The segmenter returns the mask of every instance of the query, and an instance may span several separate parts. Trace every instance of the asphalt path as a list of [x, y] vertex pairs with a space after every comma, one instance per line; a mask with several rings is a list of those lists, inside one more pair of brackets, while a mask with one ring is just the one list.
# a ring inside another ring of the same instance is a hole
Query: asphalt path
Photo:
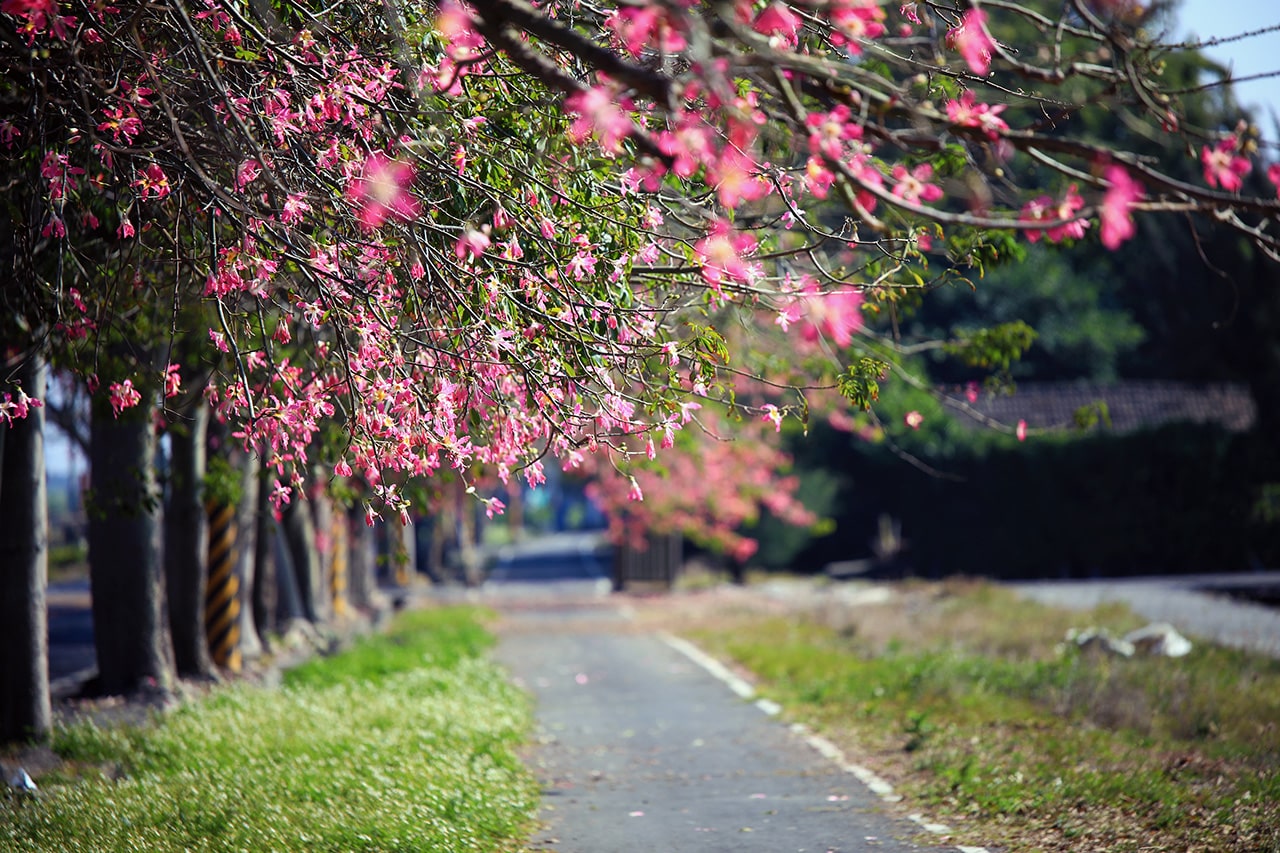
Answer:
[[543, 830], [534, 838], [534, 846], [560, 853], [714, 853], [897, 851], [931, 849], [919, 825], [889, 814], [886, 803], [828, 757], [824, 757], [779, 720], [732, 692], [728, 686], [659, 635], [631, 630], [623, 609], [602, 599], [515, 605], [515, 600], [498, 596], [488, 599], [504, 612], [497, 658], [536, 697], [538, 737], [528, 761], [544, 786]]

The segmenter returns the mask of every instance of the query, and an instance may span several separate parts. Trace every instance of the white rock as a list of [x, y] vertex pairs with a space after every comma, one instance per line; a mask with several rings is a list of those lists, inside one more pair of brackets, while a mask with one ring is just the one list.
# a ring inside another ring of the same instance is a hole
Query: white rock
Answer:
[[20, 767], [10, 776], [8, 783], [11, 788], [24, 793], [36, 793], [38, 789], [35, 783], [25, 769]]
[[1124, 640], [1132, 644], [1139, 653], [1152, 656], [1177, 657], [1186, 656], [1192, 649], [1192, 643], [1168, 623], [1153, 623], [1125, 635]]

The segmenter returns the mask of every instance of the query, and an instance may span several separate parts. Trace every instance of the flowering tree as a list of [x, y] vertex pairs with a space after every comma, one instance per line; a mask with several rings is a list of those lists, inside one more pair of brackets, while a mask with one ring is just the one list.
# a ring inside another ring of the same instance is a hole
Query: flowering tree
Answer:
[[[857, 406], [871, 406], [895, 341], [852, 357], [842, 350], [867, 315], [892, 318], [900, 302], [1008, 256], [1018, 240], [1127, 242], [1141, 216], [1203, 214], [1275, 258], [1280, 247], [1265, 225], [1280, 211], [1274, 192], [1243, 194], [1241, 177], [1253, 170], [1280, 179], [1248, 126], [1197, 126], [1179, 91], [1198, 85], [1139, 0], [1071, 0], [1052, 9], [1029, 2], [953, 0], [884, 6], [874, 0], [604, 3], [499, 1], [386, 3], [376, 15], [360, 3], [186, 1], [162, 4], [3, 0], [0, 22], [5, 173], [27, 190], [8, 209], [25, 330], [46, 329], [34, 342], [73, 359], [120, 417], [183, 377], [163, 355], [181, 334], [208, 341], [211, 403], [274, 472], [273, 505], [291, 502], [316, 454], [322, 425], [337, 422], [345, 439], [328, 456], [336, 475], [359, 474], [372, 490], [369, 514], [406, 512], [402, 478], [453, 470], [468, 483], [482, 472], [540, 482], [544, 456], [604, 450], [621, 465], [686, 428], [689, 395], [732, 400], [740, 374], [768, 376], [777, 395], [754, 394], [745, 404], [754, 419], [804, 415], [806, 386], [829, 383]], [[1106, 143], [1083, 133], [1097, 111], [1121, 116], [1133, 134], [1180, 134], [1203, 179], [1188, 181], [1133, 153], [1125, 136]], [[762, 316], [768, 328], [792, 329], [819, 349], [801, 359], [758, 348], [750, 330]], [[103, 336], [138, 337], [137, 316], [146, 315], [147, 356], [126, 372]], [[5, 389], [0, 417], [18, 417], [23, 390]]]

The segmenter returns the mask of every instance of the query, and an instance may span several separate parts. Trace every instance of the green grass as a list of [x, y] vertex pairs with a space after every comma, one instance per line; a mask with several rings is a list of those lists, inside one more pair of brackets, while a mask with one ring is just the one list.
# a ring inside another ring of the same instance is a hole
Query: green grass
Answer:
[[916, 588], [896, 604], [862, 609], [837, 626], [810, 616], [753, 620], [748, 631], [730, 624], [687, 633], [712, 651], [731, 657], [758, 675], [764, 693], [880, 765], [909, 795], [959, 826], [974, 826], [974, 840], [1005, 844], [1020, 850], [1176, 850], [1251, 851], [1280, 850], [1280, 662], [1200, 643], [1183, 659], [1110, 659], [1057, 648], [1065, 620], [1125, 629], [1137, 620], [1115, 607], [1082, 617], [1015, 600], [1002, 590], [980, 585], [943, 591]]
[[527, 698], [507, 683], [498, 668], [479, 657], [490, 641], [472, 609], [445, 609], [408, 612], [385, 634], [367, 638], [342, 655], [310, 662], [290, 673], [282, 690], [232, 686], [184, 707], [150, 726], [101, 728], [85, 722], [57, 731], [54, 748], [67, 760], [63, 771], [43, 777], [39, 797], [0, 800], [0, 849], [20, 851], [227, 851], [506, 851], [519, 849], [538, 802], [538, 788], [513, 753], [531, 725]]

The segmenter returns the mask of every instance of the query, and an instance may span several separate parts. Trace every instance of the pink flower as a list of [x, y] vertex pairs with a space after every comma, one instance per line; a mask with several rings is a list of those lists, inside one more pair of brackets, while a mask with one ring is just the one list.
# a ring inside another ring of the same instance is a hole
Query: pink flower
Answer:
[[1017, 423], [1015, 433], [1017, 440], [1021, 442], [1026, 440], [1027, 434], [1027, 421], [1020, 419]]
[[575, 280], [580, 281], [595, 273], [595, 269], [598, 259], [585, 250], [581, 250], [568, 262], [568, 267]]
[[1219, 187], [1229, 192], [1238, 192], [1242, 186], [1242, 178], [1251, 171], [1251, 164], [1248, 159], [1237, 154], [1239, 143], [1238, 137], [1232, 136], [1222, 140], [1211, 150], [1207, 145], [1202, 147], [1201, 158], [1206, 182], [1212, 187]]
[[904, 418], [904, 424], [911, 429], [916, 430], [922, 425], [924, 418], [922, 414], [915, 410], [907, 412]]
[[912, 22], [918, 25], [922, 23], [917, 11], [917, 2], [909, 2], [901, 5], [898, 12]]
[[571, 139], [580, 142], [594, 135], [603, 150], [608, 153], [618, 153], [621, 141], [633, 132], [633, 125], [627, 113], [617, 104], [610, 90], [602, 86], [595, 86], [565, 98], [564, 110], [575, 117], [569, 131]]
[[340, 477], [352, 477], [352, 470], [349, 464], [344, 460], [339, 460], [334, 467], [334, 475]]
[[892, 172], [893, 177], [897, 182], [893, 189], [894, 195], [914, 204], [936, 201], [943, 196], [943, 191], [937, 185], [926, 183], [932, 177], [932, 165], [925, 163], [917, 166], [909, 172], [906, 167], [900, 164], [895, 166]]
[[492, 518], [496, 515], [501, 515], [504, 513], [506, 506], [500, 499], [493, 497], [494, 498], [482, 499], [485, 509], [486, 517]]
[[977, 8], [973, 8], [966, 12], [959, 26], [948, 33], [948, 41], [961, 55], [973, 73], [984, 77], [989, 72], [992, 53], [995, 46], [985, 27], [986, 19], [985, 12]]
[[480, 257], [492, 244], [486, 226], [480, 230], [469, 228], [464, 228], [464, 232], [455, 245], [455, 256], [460, 260], [469, 260]]
[[1267, 174], [1268, 178], [1277, 186], [1277, 196], [1280, 197], [1280, 162], [1272, 165], [1268, 168]]
[[1104, 246], [1113, 250], [1134, 235], [1135, 227], [1130, 210], [1131, 205], [1142, 196], [1141, 184], [1133, 180], [1126, 168], [1113, 164], [1106, 168], [1103, 176], [1110, 185], [1104, 197], [1101, 209], [1101, 238]]
[[810, 113], [806, 119], [806, 126], [809, 130], [809, 144], [810, 152], [815, 155], [823, 155], [834, 160], [842, 160], [846, 142], [863, 138], [863, 128], [855, 122], [848, 107], [842, 104], [837, 106], [827, 113]]
[[380, 227], [389, 217], [405, 221], [417, 218], [421, 212], [421, 205], [408, 190], [415, 177], [414, 169], [410, 164], [395, 160], [379, 152], [375, 152], [365, 160], [360, 175], [351, 180], [347, 188], [347, 199], [358, 211], [358, 219], [363, 227], [370, 230]]
[[980, 393], [980, 386], [978, 382], [974, 381], [969, 381], [965, 387], [965, 397], [970, 404], [976, 403], [978, 401]]
[[145, 168], [137, 171], [138, 178], [132, 184], [138, 188], [142, 199], [146, 199], [153, 195], [158, 199], [164, 198], [170, 194], [171, 188], [166, 175], [161, 167], [155, 163], [151, 163]]
[[131, 380], [127, 379], [122, 383], [112, 383], [109, 387], [109, 398], [113, 413], [116, 418], [126, 409], [136, 406], [141, 400], [141, 394], [134, 388]]
[[643, 501], [643, 493], [638, 482], [633, 475], [630, 480], [628, 495], [629, 500], [634, 501]]
[[959, 101], [951, 100], [947, 102], [947, 112], [949, 121], [958, 126], [969, 126], [982, 129], [990, 139], [995, 140], [998, 136], [1000, 131], [1009, 129], [1007, 123], [997, 116], [1007, 107], [1003, 104], [993, 106], [983, 103], [976, 103], [976, 94], [971, 90], [966, 90]]
[[1079, 195], [1076, 184], [1072, 184], [1068, 189], [1062, 201], [1055, 204], [1050, 196], [1042, 196], [1026, 204], [1021, 213], [1020, 220], [1025, 222], [1048, 221], [1059, 221], [1064, 223], [1042, 231], [1032, 230], [1027, 232], [1027, 240], [1033, 243], [1038, 241], [1043, 233], [1053, 244], [1068, 238], [1081, 239], [1089, 223], [1083, 218], [1072, 218], [1084, 205], [1084, 199]]
[[777, 2], [771, 2], [757, 17], [752, 27], [758, 32], [767, 36], [775, 37], [784, 45], [788, 47], [795, 47], [798, 41], [798, 32], [803, 23], [801, 18], [785, 4]]
[[773, 423], [775, 428], [775, 432], [779, 432], [783, 421], [783, 415], [776, 405], [768, 404], [762, 407], [763, 414], [761, 420]]
[[707, 236], [696, 244], [695, 249], [701, 260], [703, 278], [715, 287], [726, 279], [745, 281], [748, 276], [748, 267], [741, 256], [755, 250], [756, 240], [752, 235], [736, 233], [727, 221], [720, 220]]
[[179, 373], [180, 369], [178, 365], [170, 364], [167, 367], [164, 379], [164, 394], [166, 399], [174, 397], [181, 393], [181, 379]]
[[219, 351], [227, 354], [230, 350], [228, 343], [224, 334], [210, 328], [209, 333], [210, 340]]
[[261, 175], [261, 167], [257, 160], [249, 159], [241, 163], [237, 170], [235, 185], [238, 190], [242, 190], [255, 180]]
[[862, 51], [860, 40], [877, 38], [885, 33], [886, 29], [881, 22], [886, 15], [877, 0], [834, 0], [829, 7], [828, 18], [833, 28], [831, 35], [831, 42], [838, 46], [845, 45], [851, 55], [859, 55]]
[[464, 147], [459, 144], [452, 156], [452, 161], [459, 176], [465, 175], [467, 161], [467, 155]]

